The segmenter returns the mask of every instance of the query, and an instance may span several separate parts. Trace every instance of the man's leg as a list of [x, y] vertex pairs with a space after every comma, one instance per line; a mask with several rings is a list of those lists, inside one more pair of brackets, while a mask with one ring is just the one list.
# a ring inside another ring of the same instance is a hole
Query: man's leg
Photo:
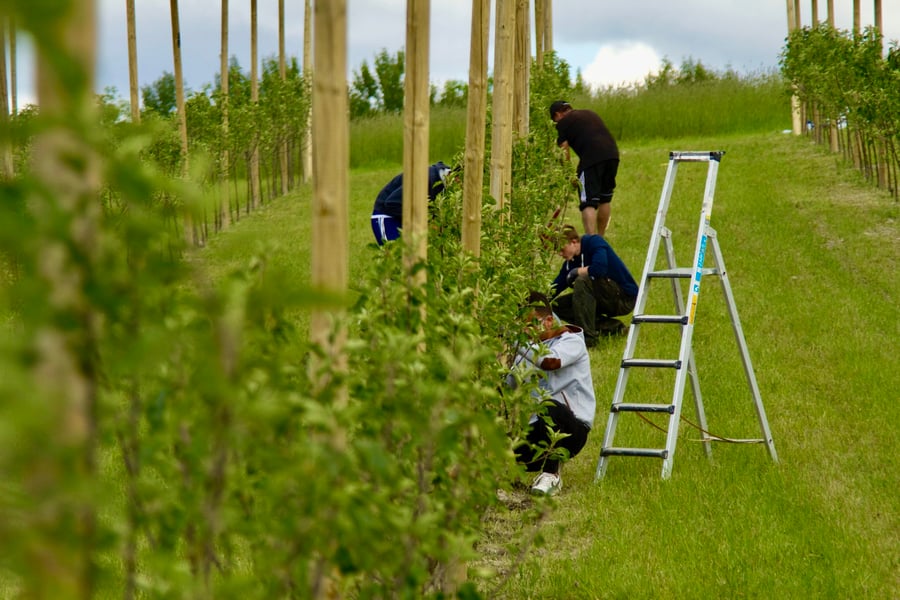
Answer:
[[609, 224], [611, 216], [611, 206], [610, 202], [606, 202], [599, 205], [595, 212], [596, 214], [596, 233], [602, 236], [605, 236], [607, 228]]
[[598, 333], [607, 335], [620, 332], [625, 326], [623, 322], [612, 317], [625, 315], [633, 311], [636, 299], [623, 294], [620, 286], [612, 280], [605, 278], [593, 280], [593, 294], [596, 300], [596, 325]]
[[575, 280], [572, 293], [561, 296], [555, 301], [553, 308], [559, 318], [567, 322], [582, 328], [584, 332], [585, 340], [588, 346], [593, 346], [596, 342], [598, 336], [595, 323], [597, 311], [597, 305], [593, 292], [590, 278], [586, 276], [580, 276]]
[[585, 206], [581, 211], [581, 213], [585, 235], [590, 235], [598, 233], [597, 228], [599, 217], [597, 209], [591, 206]]

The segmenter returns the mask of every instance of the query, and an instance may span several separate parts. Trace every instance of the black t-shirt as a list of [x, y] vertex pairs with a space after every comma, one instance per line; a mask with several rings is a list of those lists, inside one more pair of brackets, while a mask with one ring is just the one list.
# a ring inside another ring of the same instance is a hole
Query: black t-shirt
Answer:
[[585, 169], [605, 160], [618, 159], [620, 155], [615, 141], [602, 119], [593, 111], [581, 109], [568, 112], [556, 125], [558, 133], [557, 144], [568, 142], [569, 147], [578, 155], [579, 159], [577, 170], [579, 174]]

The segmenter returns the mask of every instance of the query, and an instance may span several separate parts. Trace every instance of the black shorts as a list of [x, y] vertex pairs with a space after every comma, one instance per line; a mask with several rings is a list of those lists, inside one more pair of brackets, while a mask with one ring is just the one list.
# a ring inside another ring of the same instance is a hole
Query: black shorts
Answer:
[[610, 159], [588, 167], [579, 175], [580, 187], [580, 204], [579, 209], [583, 210], [587, 207], [597, 208], [601, 204], [610, 203], [616, 186], [616, 176], [619, 163], [619, 159]]

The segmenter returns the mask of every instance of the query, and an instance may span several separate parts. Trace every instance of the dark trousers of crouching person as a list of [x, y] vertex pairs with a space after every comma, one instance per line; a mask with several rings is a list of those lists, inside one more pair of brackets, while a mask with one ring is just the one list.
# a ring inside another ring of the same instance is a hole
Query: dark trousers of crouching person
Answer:
[[560, 464], [558, 448], [566, 448], [569, 458], [576, 456], [586, 444], [590, 428], [583, 422], [577, 419], [570, 409], [554, 401], [548, 401], [546, 414], [552, 422], [554, 431], [568, 435], [551, 446], [550, 426], [545, 420], [545, 416], [539, 416], [537, 420], [530, 424], [526, 442], [518, 446], [515, 450], [517, 461], [525, 466], [528, 472], [539, 472], [558, 473]]
[[626, 315], [633, 311], [636, 301], [636, 297], [625, 294], [619, 284], [608, 278], [591, 279], [587, 276], [580, 276], [574, 281], [572, 293], [559, 296], [554, 302], [553, 308], [559, 318], [582, 328], [588, 346], [593, 346], [600, 335], [613, 335], [621, 333], [625, 330], [625, 323], [613, 317]]

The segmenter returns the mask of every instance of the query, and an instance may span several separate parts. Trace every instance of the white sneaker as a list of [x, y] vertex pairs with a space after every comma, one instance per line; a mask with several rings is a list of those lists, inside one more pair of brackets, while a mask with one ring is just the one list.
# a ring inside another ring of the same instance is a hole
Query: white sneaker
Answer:
[[550, 496], [555, 495], [561, 490], [562, 484], [561, 477], [557, 474], [543, 472], [536, 477], [532, 485], [531, 490], [532, 494], [539, 495], [546, 495]]

